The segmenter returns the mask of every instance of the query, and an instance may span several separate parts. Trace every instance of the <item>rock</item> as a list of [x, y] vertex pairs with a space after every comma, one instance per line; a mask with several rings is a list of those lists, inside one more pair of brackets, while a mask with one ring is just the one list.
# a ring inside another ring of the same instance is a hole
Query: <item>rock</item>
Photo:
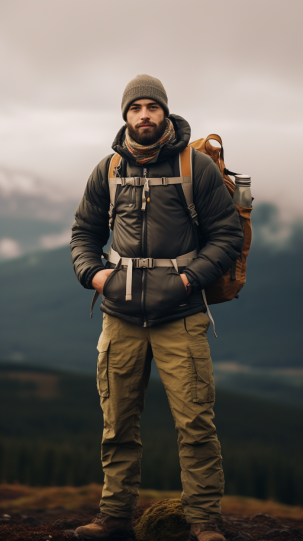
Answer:
[[10, 520], [11, 522], [11, 515], [7, 514], [3, 514], [0, 518], [0, 524], [4, 524], [9, 522]]
[[270, 523], [274, 523], [274, 524], [278, 522], [276, 519], [267, 514], [259, 513], [252, 516], [251, 516], [249, 520], [252, 522], [259, 523], [265, 523], [269, 522]]
[[21, 515], [22, 523], [35, 525], [36, 524], [40, 523], [40, 521], [35, 518], [31, 516]]
[[276, 528], [268, 530], [264, 536], [266, 540], [270, 539], [270, 540], [274, 539], [285, 540], [290, 540], [294, 539], [291, 534], [289, 529], [285, 529]]
[[234, 541], [248, 541], [252, 539], [253, 539], [251, 535], [245, 532], [240, 531], [234, 539]]
[[80, 520], [76, 518], [62, 518], [64, 519], [59, 519], [54, 522], [53, 525], [55, 527], [61, 530], [68, 530], [76, 528], [81, 525], [83, 521]]

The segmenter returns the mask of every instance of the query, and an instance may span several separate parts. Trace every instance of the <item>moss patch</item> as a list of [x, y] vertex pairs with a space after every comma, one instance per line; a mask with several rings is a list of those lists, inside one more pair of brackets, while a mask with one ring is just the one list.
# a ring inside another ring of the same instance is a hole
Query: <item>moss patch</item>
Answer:
[[189, 525], [186, 521], [180, 499], [166, 499], [156, 503], [146, 510], [139, 521], [135, 526], [135, 530], [138, 541], [186, 541], [189, 537]]

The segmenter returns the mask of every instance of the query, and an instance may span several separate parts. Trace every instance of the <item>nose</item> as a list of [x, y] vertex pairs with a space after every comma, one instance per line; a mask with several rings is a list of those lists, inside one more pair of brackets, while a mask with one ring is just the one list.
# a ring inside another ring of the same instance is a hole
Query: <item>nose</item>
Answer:
[[149, 119], [149, 113], [147, 107], [143, 107], [141, 111], [141, 120], [145, 120]]

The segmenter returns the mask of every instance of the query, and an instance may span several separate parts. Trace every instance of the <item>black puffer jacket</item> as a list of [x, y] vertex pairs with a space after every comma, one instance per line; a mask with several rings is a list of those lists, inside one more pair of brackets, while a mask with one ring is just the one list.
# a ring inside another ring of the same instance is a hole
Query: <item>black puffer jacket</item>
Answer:
[[[159, 267], [148, 269], [133, 269], [132, 301], [125, 301], [126, 279], [126, 267], [121, 267], [111, 273], [105, 284], [101, 309], [109, 314], [141, 326], [150, 326], [166, 322], [206, 310], [200, 291], [214, 282], [229, 269], [242, 252], [243, 236], [238, 214], [217, 167], [209, 157], [195, 150], [192, 163], [194, 199], [199, 221], [198, 235], [199, 245], [199, 255], [185, 268], [179, 268], [180, 273], [185, 272], [190, 281], [198, 285], [189, 297], [178, 272], [172, 267]], [[121, 187], [116, 202], [116, 213], [113, 231], [113, 249], [122, 257], [173, 258], [190, 252], [197, 247], [197, 236], [187, 212], [185, 201], [178, 185], [150, 186], [150, 199], [145, 212], [141, 210], [142, 187], [127, 186]], [[83, 287], [91, 288], [91, 281], [95, 273], [103, 268], [101, 261], [102, 249], [109, 237], [108, 215], [109, 205], [108, 170], [111, 154], [99, 163], [89, 178], [84, 195], [77, 209], [72, 230], [71, 250], [75, 272]], [[184, 119], [175, 115], [170, 115], [176, 130], [176, 144], [163, 146], [154, 163], [147, 163], [147, 178], [179, 176], [179, 153], [187, 146], [190, 136], [190, 127]], [[112, 148], [125, 159], [126, 170], [124, 176], [131, 177], [143, 177], [143, 169], [122, 145], [125, 126], [119, 131]]]

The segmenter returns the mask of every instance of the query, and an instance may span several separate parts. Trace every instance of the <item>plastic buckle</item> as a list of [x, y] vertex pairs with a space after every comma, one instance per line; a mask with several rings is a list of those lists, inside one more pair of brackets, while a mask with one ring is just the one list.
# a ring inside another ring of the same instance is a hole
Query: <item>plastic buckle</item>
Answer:
[[120, 177], [121, 179], [121, 186], [126, 186], [126, 178], [124, 177]]
[[139, 187], [137, 186], [141, 186], [141, 177], [133, 177], [134, 182], [134, 186]]
[[114, 176], [116, 177], [120, 177], [121, 164], [121, 162], [118, 166], [114, 167]]
[[166, 185], [164, 186], [168, 185], [168, 178], [164, 177], [162, 177], [162, 185]]
[[188, 208], [189, 211], [192, 219], [194, 222], [197, 219], [198, 215], [196, 210], [195, 205], [190, 205]]
[[153, 262], [153, 258], [138, 258], [134, 259], [134, 267], [137, 268], [153, 268], [154, 266]]

